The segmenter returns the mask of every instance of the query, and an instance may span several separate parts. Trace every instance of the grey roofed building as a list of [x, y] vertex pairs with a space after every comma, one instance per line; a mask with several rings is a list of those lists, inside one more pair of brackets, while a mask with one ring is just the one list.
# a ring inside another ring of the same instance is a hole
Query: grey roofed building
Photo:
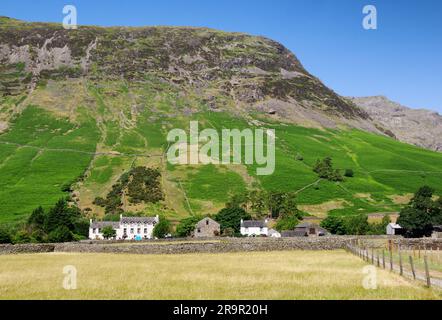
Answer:
[[284, 231], [281, 234], [282, 237], [307, 237], [324, 236], [330, 233], [325, 229], [314, 223], [306, 222], [304, 222], [297, 225], [294, 230], [290, 230]]
[[307, 231], [303, 230], [286, 230], [281, 232], [281, 237], [304, 237], [308, 236]]
[[111, 226], [115, 229], [119, 228], [119, 222], [109, 221], [94, 221], [90, 224], [90, 228], [100, 229], [105, 227], [107, 226]]
[[156, 224], [157, 221], [155, 217], [121, 217], [120, 223], [123, 224]]
[[242, 221], [240, 226], [246, 228], [263, 228], [267, 226], [267, 224], [266, 222], [261, 220], [262, 221], [256, 220], [244, 220], [246, 221]]

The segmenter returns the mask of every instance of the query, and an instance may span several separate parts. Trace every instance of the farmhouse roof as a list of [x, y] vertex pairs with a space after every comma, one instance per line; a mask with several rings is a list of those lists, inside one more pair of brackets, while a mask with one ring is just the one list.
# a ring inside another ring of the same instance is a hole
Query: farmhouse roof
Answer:
[[302, 230], [292, 230], [282, 231], [281, 234], [282, 237], [303, 237], [307, 236], [307, 231], [300, 229]]
[[119, 228], [119, 222], [109, 221], [95, 221], [91, 223], [91, 228], [103, 228], [107, 226], [112, 226], [114, 228]]
[[121, 217], [120, 222], [120, 223], [125, 224], [154, 224], [157, 222], [157, 218], [155, 217]]
[[267, 225], [265, 221], [259, 220], [246, 220], [241, 222], [241, 227], [249, 228], [253, 227], [257, 227], [262, 228], [267, 227]]

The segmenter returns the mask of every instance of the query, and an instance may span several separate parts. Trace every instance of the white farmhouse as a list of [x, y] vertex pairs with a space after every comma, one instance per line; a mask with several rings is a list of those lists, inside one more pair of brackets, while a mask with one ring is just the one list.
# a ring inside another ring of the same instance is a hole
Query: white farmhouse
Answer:
[[102, 229], [107, 226], [112, 226], [116, 231], [116, 240], [132, 240], [151, 239], [154, 227], [159, 221], [159, 216], [157, 215], [154, 217], [124, 217], [120, 214], [120, 221], [116, 222], [106, 221], [94, 221], [90, 220], [89, 235], [89, 239], [98, 240], [104, 239], [102, 232]]
[[399, 224], [393, 223], [389, 223], [386, 228], [386, 234], [389, 235], [397, 235], [402, 233], [402, 228]]
[[269, 230], [267, 225], [268, 221], [267, 219], [263, 221], [247, 220], [245, 221], [241, 219], [240, 231], [241, 235], [246, 236], [252, 237], [261, 236], [268, 236], [268, 232]]

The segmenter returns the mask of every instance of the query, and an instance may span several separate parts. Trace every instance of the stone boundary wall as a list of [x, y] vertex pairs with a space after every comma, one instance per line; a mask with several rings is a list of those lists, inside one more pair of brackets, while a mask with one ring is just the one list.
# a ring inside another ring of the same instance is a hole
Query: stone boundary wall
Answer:
[[19, 244], [15, 245], [9, 244], [0, 244], [0, 255], [10, 254], [31, 253], [41, 253], [54, 252], [55, 248], [55, 244]]
[[349, 239], [332, 237], [328, 238], [298, 238], [262, 239], [258, 238], [250, 239], [237, 239], [205, 241], [200, 242], [196, 241], [190, 242], [176, 243], [172, 242], [168, 243], [143, 242], [135, 244], [102, 244], [68, 243], [55, 245], [55, 252], [117, 253], [144, 254], [173, 254], [196, 253], [211, 253], [234, 252], [269, 251], [298, 250], [326, 250], [345, 249]]
[[[331, 236], [330, 237], [310, 238], [218, 238], [195, 240], [197, 239], [186, 239], [162, 240], [139, 242], [134, 243], [130, 242], [112, 241], [108, 242], [102, 241], [85, 241], [68, 243], [48, 244], [22, 244], [12, 245], [10, 244], [0, 245], [0, 255], [5, 254], [34, 253], [57, 252], [88, 253], [116, 253], [139, 254], [169, 254], [202, 253], [245, 252], [268, 251], [301, 250], [325, 250], [346, 249], [348, 244], [356, 240], [381, 240], [382, 243], [386, 243], [389, 238], [383, 237]], [[400, 241], [402, 245], [407, 241], [416, 245], [431, 247], [442, 247], [442, 239], [399, 239], [395, 237], [390, 239], [395, 243]]]

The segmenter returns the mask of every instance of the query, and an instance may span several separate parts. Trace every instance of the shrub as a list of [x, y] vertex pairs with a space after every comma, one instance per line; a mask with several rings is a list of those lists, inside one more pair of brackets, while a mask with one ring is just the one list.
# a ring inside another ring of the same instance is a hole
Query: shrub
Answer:
[[346, 169], [344, 175], [346, 177], [354, 177], [354, 171], [351, 169]]
[[12, 239], [10, 233], [5, 229], [1, 228], [0, 231], [0, 242], [1, 244], [12, 243]]
[[322, 160], [318, 159], [313, 169], [314, 172], [317, 173], [319, 178], [328, 179], [326, 180], [333, 181], [343, 181], [343, 178], [338, 169], [333, 169], [332, 160], [330, 157], [327, 157]]
[[195, 228], [195, 225], [204, 217], [200, 216], [191, 216], [193, 217], [186, 218], [180, 221], [176, 228], [176, 232], [175, 233], [177, 237], [187, 237], [191, 235]]
[[48, 234], [48, 241], [54, 243], [68, 242], [73, 240], [74, 238], [72, 233], [67, 226], [59, 226], [56, 228]]
[[290, 215], [285, 215], [280, 217], [277, 222], [275, 226], [275, 229], [279, 231], [289, 230], [293, 230], [298, 224], [299, 223], [299, 219], [297, 215], [295, 214], [288, 214]]
[[171, 227], [170, 222], [166, 219], [164, 217], [160, 217], [160, 221], [156, 224], [153, 230], [153, 236], [157, 238], [164, 238], [170, 233]]
[[320, 224], [320, 226], [324, 228], [333, 234], [340, 235], [345, 235], [346, 231], [343, 218], [339, 217], [331, 216], [329, 216], [323, 220]]
[[225, 237], [233, 237], [235, 234], [235, 230], [232, 228], [227, 228], [222, 231], [222, 236]]
[[27, 231], [25, 230], [20, 230], [13, 236], [13, 240], [12, 238], [14, 244], [18, 244], [27, 243], [31, 242], [31, 238]]
[[116, 236], [116, 230], [111, 226], [105, 226], [102, 230], [103, 237], [106, 239], [115, 238]]
[[235, 234], [240, 232], [240, 225], [241, 219], [246, 220], [251, 219], [251, 217], [244, 209], [240, 208], [224, 208], [215, 215], [215, 220], [220, 223], [221, 229], [224, 233], [224, 230], [229, 228], [232, 229]]

